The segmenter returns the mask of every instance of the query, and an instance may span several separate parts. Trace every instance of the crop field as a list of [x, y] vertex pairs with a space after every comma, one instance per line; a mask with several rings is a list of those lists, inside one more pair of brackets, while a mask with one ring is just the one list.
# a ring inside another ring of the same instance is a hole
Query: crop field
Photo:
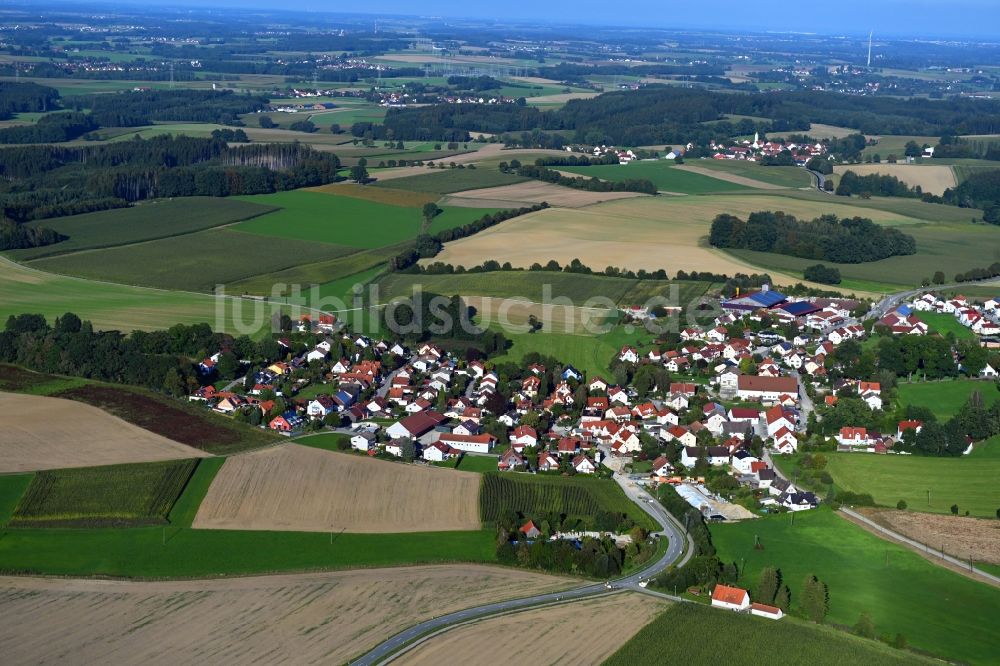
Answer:
[[166, 289], [211, 292], [219, 285], [227, 285], [249, 277], [287, 268], [303, 263], [315, 262], [342, 256], [351, 252], [351, 248], [322, 242], [312, 242], [272, 236], [265, 239], [258, 235], [228, 228], [204, 231], [129, 246], [87, 251], [32, 261], [28, 266], [45, 271], [89, 279]]
[[194, 470], [198, 460], [184, 460], [88, 468], [40, 471], [35, 476], [15, 510], [10, 522], [11, 527], [120, 527], [167, 523], [167, 516]]
[[[210, 454], [224, 455], [270, 445], [278, 440], [273, 433], [250, 428], [234, 423], [227, 418], [187, 403], [173, 400], [161, 395], [139, 389], [111, 385], [89, 384], [60, 392], [55, 396], [96, 407], [116, 417], [150, 432]], [[187, 453], [182, 456], [172, 454], [172, 458], [193, 456]]]
[[193, 523], [194, 528], [249, 530], [277, 530], [367, 533], [397, 533], [422, 531], [477, 530], [481, 527], [478, 512], [480, 475], [404, 465], [291, 444], [229, 458], [215, 479]]
[[[490, 618], [450, 630], [425, 642], [400, 657], [396, 662], [408, 666], [434, 666], [447, 663], [489, 666], [497, 663], [496, 636], [530, 636], [531, 640], [513, 641], [503, 649], [504, 659], [513, 664], [596, 664], [608, 657], [649, 621], [665, 608], [665, 603], [645, 595], [627, 593], [563, 604], [555, 607], [530, 610], [506, 616]], [[601, 625], [609, 617], [615, 618], [615, 630], [595, 631], [593, 627]]]
[[[410, 169], [415, 175], [396, 178], [389, 181], [375, 183], [375, 187], [385, 187], [444, 195], [467, 190], [475, 190], [510, 185], [527, 181], [527, 178], [501, 172], [495, 169], [478, 168], [476, 169], [453, 169], [433, 171], [418, 169]], [[379, 171], [372, 173], [377, 178]]]
[[[787, 514], [735, 524], [711, 526], [713, 542], [722, 561], [745, 562], [739, 585], [755, 589], [762, 568], [771, 566], [781, 570], [783, 581], [789, 586], [794, 611], [804, 578], [812, 573], [829, 586], [829, 622], [853, 627], [862, 612], [869, 612], [879, 634], [903, 634], [912, 647], [970, 663], [991, 663], [1000, 650], [1000, 638], [991, 626], [1000, 609], [1000, 590], [969, 579], [931, 563], [903, 547], [878, 538], [828, 510], [822, 509], [796, 514], [793, 526]], [[861, 459], [880, 457], [845, 453]], [[763, 549], [753, 547], [757, 537]]]
[[[501, 298], [521, 298], [540, 303], [549, 291], [551, 297], [567, 298], [578, 305], [590, 298], [602, 296], [616, 304], [640, 282], [634, 279], [540, 271], [506, 271], [501, 272], [472, 273], [443, 275], [411, 275], [396, 273], [387, 274], [378, 282], [382, 300], [412, 295], [414, 286], [419, 286], [424, 292], [448, 295], [471, 295]], [[657, 281], [664, 286], [670, 283]]]
[[604, 180], [619, 182], [632, 179], [647, 179], [653, 182], [659, 191], [683, 194], [704, 194], [736, 191], [748, 189], [746, 185], [727, 181], [716, 177], [677, 167], [669, 160], [635, 162], [627, 165], [601, 165], [585, 167], [559, 167], [558, 170], [590, 178], [594, 177]]
[[769, 185], [773, 188], [802, 188], [811, 187], [813, 183], [813, 178], [806, 170], [799, 167], [765, 167], [753, 162], [741, 160], [725, 160], [700, 159], [687, 161], [681, 168], [698, 172], [710, 172], [716, 178], [725, 179], [730, 176], [748, 180], [747, 184], [754, 183], [753, 187], [760, 189], [770, 189], [764, 185]]
[[[63, 660], [68, 653], [85, 663], [109, 663], [129, 654], [129, 660], [144, 663], [245, 662], [251, 654], [274, 660], [288, 654], [303, 662], [345, 663], [377, 645], [389, 635], [434, 616], [493, 601], [562, 589], [571, 583], [568, 579], [505, 568], [468, 565], [449, 565], [209, 580], [154, 582], [63, 580], [11, 577], [0, 580], [0, 602], [5, 620], [0, 627], [0, 648], [12, 663], [45, 663]], [[80, 634], [82, 617], [86, 618], [86, 639]]]
[[116, 463], [137, 463], [199, 457], [205, 454], [195, 449], [121, 420], [95, 407], [71, 401], [35, 395], [0, 393], [0, 473], [106, 465]]
[[304, 190], [311, 192], [320, 192], [337, 196], [355, 198], [394, 206], [411, 207], [421, 207], [427, 203], [431, 203], [437, 201], [439, 197], [432, 193], [410, 191], [385, 187], [373, 187], [351, 183], [335, 183]]
[[877, 503], [883, 506], [895, 506], [900, 499], [905, 500], [912, 511], [948, 514], [953, 504], [957, 504], [960, 512], [970, 511], [972, 516], [995, 518], [1000, 501], [996, 480], [1000, 474], [1000, 459], [984, 457], [938, 458], [911, 456], [878, 456], [861, 454], [839, 453], [829, 455], [827, 468], [837, 486], [855, 492], [871, 494]]
[[780, 138], [794, 134], [806, 134], [811, 137], [816, 139], [841, 138], [858, 133], [858, 129], [830, 125], [818, 123], [811, 123], [810, 129], [807, 132], [797, 131], [770, 133], [769, 138]]
[[851, 171], [860, 176], [875, 174], [886, 176], [894, 176], [911, 187], [920, 186], [924, 192], [928, 192], [936, 195], [942, 195], [946, 189], [952, 188], [957, 185], [955, 175], [950, 166], [914, 164], [898, 164], [881, 163], [875, 164], [842, 165], [834, 167], [834, 173], [839, 176], [847, 171]]
[[[420, 206], [416, 205], [417, 196], [409, 196], [414, 205], [392, 205], [386, 202], [332, 194], [332, 189], [326, 192], [298, 191], [248, 197], [244, 199], [280, 207], [279, 211], [242, 223], [236, 227], [239, 231], [265, 237], [292, 239], [316, 245], [332, 244], [336, 246], [369, 249], [391, 245], [416, 238], [424, 221]], [[434, 221], [440, 229], [463, 225], [477, 219], [487, 212], [473, 209], [457, 208], [443, 213]], [[398, 199], [401, 195], [395, 187], [388, 196]]]
[[964, 339], [968, 340], [975, 339], [976, 336], [971, 329], [962, 325], [955, 316], [946, 313], [926, 312], [914, 312], [915, 316], [921, 321], [929, 325], [929, 331], [945, 335], [951, 333], [959, 340]]
[[652, 527], [650, 518], [629, 500], [614, 481], [592, 478], [490, 473], [482, 476], [482, 491], [480, 495], [480, 515], [483, 523], [493, 523], [508, 511], [514, 511], [525, 516], [540, 517], [550, 513], [565, 514], [571, 518], [593, 517], [601, 511], [624, 513], [643, 526]]
[[524, 335], [538, 335], [530, 333], [529, 325], [532, 317], [536, 318], [548, 332], [582, 335], [594, 335], [604, 333], [614, 324], [617, 316], [616, 311], [605, 306], [591, 307], [560, 305], [544, 305], [528, 301], [506, 298], [467, 296], [463, 299], [467, 305], [475, 310], [475, 319], [478, 324], [488, 328], [495, 324], [505, 328], [513, 326], [522, 331]]
[[[244, 332], [236, 327], [237, 315], [257, 309], [261, 312], [260, 327], [270, 324], [270, 315], [279, 308], [258, 301], [252, 304], [229, 298], [220, 298], [207, 294], [172, 292], [147, 288], [92, 281], [35, 270], [0, 257], [0, 318], [5, 320], [9, 315], [29, 312], [43, 314], [49, 321], [70, 311], [93, 323], [96, 329], [129, 331], [166, 329], [177, 323], [191, 324], [209, 322], [215, 330], [237, 333]], [[247, 326], [251, 323], [248, 313], [245, 318]]]
[[873, 521], [919, 542], [930, 545], [936, 549], [944, 548], [945, 552], [966, 561], [971, 560], [1000, 565], [1000, 520], [933, 514], [919, 512], [920, 507], [913, 507], [919, 511], [902, 511], [893, 509], [861, 508], [857, 510]]
[[645, 196], [639, 193], [623, 192], [593, 192], [566, 187], [540, 181], [533, 180], [510, 185], [463, 191], [458, 194], [446, 197], [442, 202], [447, 205], [456, 206], [479, 207], [492, 204], [488, 202], [502, 203], [506, 207], [522, 207], [537, 203], [546, 202], [552, 206], [567, 208], [577, 208], [607, 201]]
[[904, 406], [915, 405], [929, 408], [942, 422], [952, 417], [966, 404], [973, 393], [979, 392], [984, 404], [988, 406], [1000, 399], [1000, 391], [993, 382], [977, 380], [951, 380], [927, 382], [900, 383], [897, 388], [899, 403]]
[[921, 146], [925, 145], [934, 146], [939, 143], [941, 137], [910, 135], [877, 136], [878, 143], [863, 149], [862, 154], [867, 156], [870, 155], [879, 154], [882, 159], [887, 159], [889, 155], [895, 155], [901, 159], [904, 157], [905, 146], [909, 141], [914, 141]]
[[803, 623], [786, 617], [780, 621], [723, 611], [694, 604], [674, 604], [646, 625], [606, 661], [603, 666], [653, 666], [666, 663], [712, 664], [719, 659], [719, 643], [707, 640], [691, 640], [691, 636], [725, 636], [727, 644], [740, 647], [726, 657], [728, 664], [757, 664], [773, 660], [783, 663], [807, 664], [864, 664], [874, 666], [904, 666], [910, 664], [932, 664], [931, 660], [827, 627]]
[[69, 238], [54, 245], [12, 251], [10, 256], [21, 261], [82, 250], [115, 246], [181, 235], [230, 224], [272, 212], [274, 208], [236, 200], [211, 197], [192, 197], [188, 198], [144, 202], [132, 207], [37, 221], [28, 223], [28, 227], [45, 227], [56, 231]]
[[[882, 223], [916, 225], [917, 220], [887, 211], [861, 211], [849, 205], [771, 195], [739, 196], [718, 195], [694, 197], [647, 197], [611, 202], [574, 210], [550, 209], [519, 217], [466, 238], [449, 243], [433, 260], [457, 265], [474, 266], [489, 258], [526, 268], [533, 263], [545, 264], [552, 258], [564, 264], [576, 258], [597, 271], [609, 266], [625, 266], [631, 269], [664, 270], [672, 274], [679, 270], [708, 271], [731, 275], [737, 272], [754, 272], [754, 265], [706, 245], [712, 219], [724, 212], [744, 216], [754, 211], [779, 210], [807, 219], [827, 213], [845, 216], [870, 215]], [[773, 269], [776, 284], [788, 284], [801, 281], [801, 274], [789, 275], [786, 269]]]

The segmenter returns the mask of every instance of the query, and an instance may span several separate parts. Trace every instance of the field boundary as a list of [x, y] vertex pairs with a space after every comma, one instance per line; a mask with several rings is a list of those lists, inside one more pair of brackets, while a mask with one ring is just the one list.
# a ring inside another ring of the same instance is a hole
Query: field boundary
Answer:
[[970, 566], [958, 559], [946, 553], [898, 533], [846, 507], [842, 507], [836, 514], [879, 538], [896, 543], [919, 555], [925, 560], [976, 581], [1000, 588], [1000, 577], [993, 575], [974, 566]]

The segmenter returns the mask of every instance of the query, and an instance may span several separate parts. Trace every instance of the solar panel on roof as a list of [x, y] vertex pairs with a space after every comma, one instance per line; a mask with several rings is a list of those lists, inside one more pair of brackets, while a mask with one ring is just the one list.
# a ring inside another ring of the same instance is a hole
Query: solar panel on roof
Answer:
[[799, 316], [815, 312], [820, 309], [811, 303], [804, 301], [799, 301], [792, 303], [788, 303], [780, 306], [780, 309], [787, 312], [792, 315]]
[[763, 291], [748, 297], [753, 301], [765, 307], [769, 307], [786, 300], [786, 297], [777, 292], [771, 291]]

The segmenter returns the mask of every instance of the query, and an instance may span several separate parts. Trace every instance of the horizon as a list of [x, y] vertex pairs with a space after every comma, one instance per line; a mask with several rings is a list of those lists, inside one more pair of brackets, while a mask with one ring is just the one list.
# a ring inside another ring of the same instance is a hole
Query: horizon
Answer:
[[[788, 6], [780, 0], [754, 0], [753, 4], [732, 0], [720, 0], [695, 6], [665, 8], [650, 0], [625, 0], [613, 19], [607, 20], [603, 6], [595, 10], [567, 0], [557, 0], [541, 5], [523, 0], [513, 0], [505, 4], [504, 15], [454, 0], [425, 0], [416, 11], [412, 3], [401, 0], [384, 0], [365, 4], [348, 2], [334, 9], [316, 0], [304, 0], [293, 12], [333, 15], [385, 16], [448, 20], [478, 20], [513, 23], [539, 22], [549, 25], [603, 25], [608, 27], [637, 29], [646, 26], [656, 29], [767, 33], [858, 37], [873, 33], [883, 38], [1000, 41], [1000, 36], [992, 27], [1000, 24], [1000, 4], [987, 0], [959, 0], [945, 4], [934, 0], [844, 0], [834, 12], [824, 8], [817, 10], [807, 5]], [[107, 5], [134, 8], [140, 6], [166, 8], [233, 9], [282, 11], [264, 0], [162, 0], [117, 0]], [[89, 6], [84, 1], [72, 0], [56, 3], [27, 0], [26, 4], [49, 8], [59, 4]], [[990, 26], [986, 31], [974, 26]]]

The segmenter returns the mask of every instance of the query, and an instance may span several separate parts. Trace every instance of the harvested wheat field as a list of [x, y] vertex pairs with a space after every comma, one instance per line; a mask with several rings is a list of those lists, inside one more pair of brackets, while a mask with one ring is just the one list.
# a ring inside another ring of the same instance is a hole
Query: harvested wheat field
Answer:
[[[487, 619], [451, 630], [430, 639], [400, 657], [396, 662], [408, 666], [433, 666], [438, 664], [493, 665], [502, 661], [511, 664], [599, 664], [616, 651], [642, 628], [667, 607], [666, 603], [645, 595], [625, 593]], [[496, 653], [500, 636], [521, 637], [525, 640], [503, 640], [502, 659]]]
[[135, 426], [94, 407], [79, 402], [47, 397], [0, 392], [0, 473], [5, 473], [171, 460], [206, 457], [206, 453]]
[[1000, 521], [987, 519], [884, 509], [859, 509], [859, 512], [877, 523], [915, 540], [937, 549], [944, 547], [945, 552], [960, 558], [970, 558], [977, 561], [1000, 565]]
[[638, 193], [622, 192], [589, 192], [538, 181], [527, 181], [520, 183], [495, 187], [464, 191], [458, 195], [447, 197], [442, 204], [478, 208], [482, 207], [488, 202], [504, 202], [509, 206], [527, 206], [532, 204], [546, 202], [552, 206], [567, 208], [578, 208], [608, 201], [646, 196]]
[[342, 663], [369, 650], [390, 635], [431, 617], [488, 602], [566, 588], [574, 584], [570, 579], [486, 566], [453, 565], [175, 582], [140, 582], [14, 578], [0, 578], [0, 648], [7, 663], [207, 663]]
[[193, 523], [194, 528], [302, 531], [345, 531], [355, 533], [388, 533], [481, 530], [478, 499], [481, 478], [479, 474], [429, 467], [406, 465], [291, 444], [276, 447], [228, 458], [210, 487]]
[[[509, 263], [516, 267], [528, 267], [533, 263], [545, 264], [552, 258], [565, 265], [575, 258], [598, 272], [608, 266], [653, 270], [665, 269], [670, 273], [695, 270], [726, 274], [759, 272], [753, 266], [737, 258], [708, 246], [707, 237], [711, 222], [717, 214], [725, 212], [744, 217], [755, 210], [780, 210], [807, 219], [828, 213], [844, 216], [858, 215], [858, 208], [836, 203], [793, 199], [770, 195], [749, 196], [707, 195], [679, 197], [643, 197], [610, 202], [573, 210], [553, 208], [518, 217], [459, 240], [445, 244], [442, 252], [423, 263], [441, 262], [467, 266], [480, 265], [486, 258]], [[864, 213], [881, 223], [904, 225], [917, 221], [894, 213], [865, 209]], [[784, 275], [774, 272], [775, 284], [791, 284], [802, 281], [800, 275]]]
[[847, 171], [851, 171], [860, 176], [875, 174], [894, 176], [904, 183], [911, 187], [920, 186], [923, 191], [936, 195], [942, 195], [946, 189], [955, 187], [957, 183], [951, 166], [934, 165], [900, 164], [871, 164], [845, 165], [833, 167], [835, 174], [840, 175]]

